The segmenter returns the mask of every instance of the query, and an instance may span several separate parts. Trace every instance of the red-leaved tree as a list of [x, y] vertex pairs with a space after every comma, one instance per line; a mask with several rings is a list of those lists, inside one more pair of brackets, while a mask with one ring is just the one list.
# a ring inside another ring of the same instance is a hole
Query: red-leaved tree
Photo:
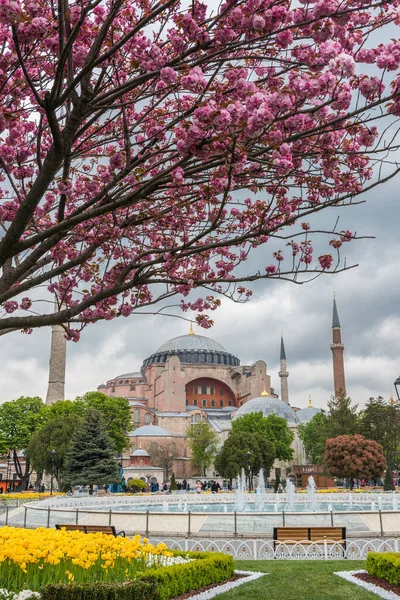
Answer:
[[382, 446], [374, 440], [370, 440], [360, 435], [356, 434], [352, 436], [348, 435], [339, 436], [327, 440], [324, 456], [325, 465], [330, 474], [333, 476], [349, 480], [351, 488], [353, 487], [353, 479], [377, 479], [381, 477], [386, 467], [386, 461]]
[[[332, 206], [344, 206], [360, 201], [359, 195], [394, 176], [399, 170], [390, 153], [397, 148], [397, 121], [400, 114], [399, 86], [400, 44], [394, 38], [398, 24], [398, 0], [389, 3], [376, 0], [227, 0], [215, 5], [192, 0], [189, 5], [171, 0], [0, 0], [0, 181], [0, 281], [0, 333], [64, 322], [70, 338], [78, 340], [81, 326], [102, 319], [113, 319], [180, 295], [182, 309], [195, 309], [200, 326], [212, 324], [206, 312], [219, 306], [218, 293], [242, 301], [252, 293], [242, 283], [267, 277], [299, 281], [347, 267], [340, 260], [340, 246], [357, 236], [333, 224], [315, 232], [309, 220], [312, 215]], [[326, 247], [314, 257], [312, 233], [326, 234]], [[260, 245], [261, 268], [242, 265]], [[50, 313], [54, 295], [59, 308]], [[196, 287], [208, 290], [196, 295]], [[380, 33], [382, 44], [374, 43]]]

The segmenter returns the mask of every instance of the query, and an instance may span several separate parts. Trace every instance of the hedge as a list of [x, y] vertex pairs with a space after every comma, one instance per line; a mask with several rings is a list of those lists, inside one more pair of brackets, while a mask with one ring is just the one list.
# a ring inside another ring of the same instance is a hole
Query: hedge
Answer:
[[372, 552], [367, 555], [366, 565], [366, 569], [369, 575], [383, 579], [391, 584], [396, 585], [400, 585], [400, 553], [384, 553]]
[[193, 590], [197, 590], [208, 585], [215, 584], [229, 580], [234, 575], [234, 562], [232, 557], [221, 553], [203, 552], [176, 552], [175, 555], [186, 556], [194, 560], [184, 564], [179, 564], [166, 567], [156, 567], [136, 574], [134, 581], [127, 584], [123, 583], [111, 583], [63, 584], [44, 586], [41, 591], [42, 600], [169, 600]]

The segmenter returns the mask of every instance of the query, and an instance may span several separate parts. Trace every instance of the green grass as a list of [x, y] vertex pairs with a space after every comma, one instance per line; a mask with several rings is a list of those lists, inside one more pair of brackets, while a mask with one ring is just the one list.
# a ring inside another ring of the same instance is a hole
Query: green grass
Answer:
[[339, 571], [350, 571], [365, 568], [365, 561], [353, 561], [349, 560], [333, 561], [269, 561], [236, 561], [236, 569], [264, 572], [269, 574], [251, 583], [242, 585], [232, 591], [217, 596], [218, 600], [378, 600], [377, 596], [353, 584], [349, 583], [332, 573]]

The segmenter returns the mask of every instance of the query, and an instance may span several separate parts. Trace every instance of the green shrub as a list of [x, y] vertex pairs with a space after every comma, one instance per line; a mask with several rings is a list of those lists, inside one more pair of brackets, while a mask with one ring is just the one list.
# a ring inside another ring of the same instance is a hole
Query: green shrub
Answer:
[[234, 562], [232, 556], [219, 553], [201, 552], [193, 553], [176, 553], [194, 559], [193, 562], [155, 569], [137, 574], [137, 580], [156, 583], [156, 600], [169, 600], [193, 590], [197, 590], [205, 586], [212, 584], [217, 584], [228, 580], [234, 575]]
[[134, 581], [128, 584], [116, 583], [56, 584], [44, 586], [41, 591], [42, 600], [169, 600], [192, 590], [197, 590], [205, 586], [222, 582], [229, 580], [234, 575], [234, 564], [232, 556], [219, 553], [205, 552], [174, 552], [175, 555], [187, 557], [195, 560], [191, 562], [164, 567], [155, 567], [137, 574]]
[[139, 479], [131, 479], [127, 484], [128, 491], [135, 493], [139, 492], [143, 492], [146, 488], [147, 486], [145, 482], [143, 480]]
[[393, 483], [393, 477], [392, 472], [390, 468], [387, 468], [385, 476], [384, 485], [384, 491], [394, 491], [395, 487]]
[[396, 585], [400, 585], [400, 553], [382, 553], [372, 552], [367, 555], [366, 568], [368, 574], [385, 580], [391, 584]]
[[128, 584], [122, 583], [103, 583], [63, 584], [52, 584], [44, 586], [41, 591], [41, 599], [44, 600], [140, 600], [156, 600], [156, 586], [154, 581], [134, 581]]
[[173, 472], [171, 477], [170, 486], [170, 491], [178, 490], [177, 489], [176, 481], [175, 474], [175, 473]]

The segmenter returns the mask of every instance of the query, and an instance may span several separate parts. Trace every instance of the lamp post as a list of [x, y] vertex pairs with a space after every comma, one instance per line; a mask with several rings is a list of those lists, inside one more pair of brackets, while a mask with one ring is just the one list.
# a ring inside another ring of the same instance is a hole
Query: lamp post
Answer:
[[395, 380], [394, 384], [398, 400], [400, 403], [400, 376]]
[[252, 454], [249, 450], [246, 454], [247, 458], [248, 469], [249, 491], [253, 491], [249, 488], [252, 488], [252, 483], [251, 470], [250, 463]]
[[7, 461], [6, 480], [6, 492], [9, 487], [11, 491], [11, 487], [9, 484], [9, 479], [11, 479], [10, 463], [12, 456], [10, 452], [10, 450], [8, 450], [7, 455]]
[[51, 473], [50, 492], [51, 497], [53, 494], [53, 485], [54, 467], [54, 461], [56, 452], [53, 448], [50, 452], [51, 462]]

